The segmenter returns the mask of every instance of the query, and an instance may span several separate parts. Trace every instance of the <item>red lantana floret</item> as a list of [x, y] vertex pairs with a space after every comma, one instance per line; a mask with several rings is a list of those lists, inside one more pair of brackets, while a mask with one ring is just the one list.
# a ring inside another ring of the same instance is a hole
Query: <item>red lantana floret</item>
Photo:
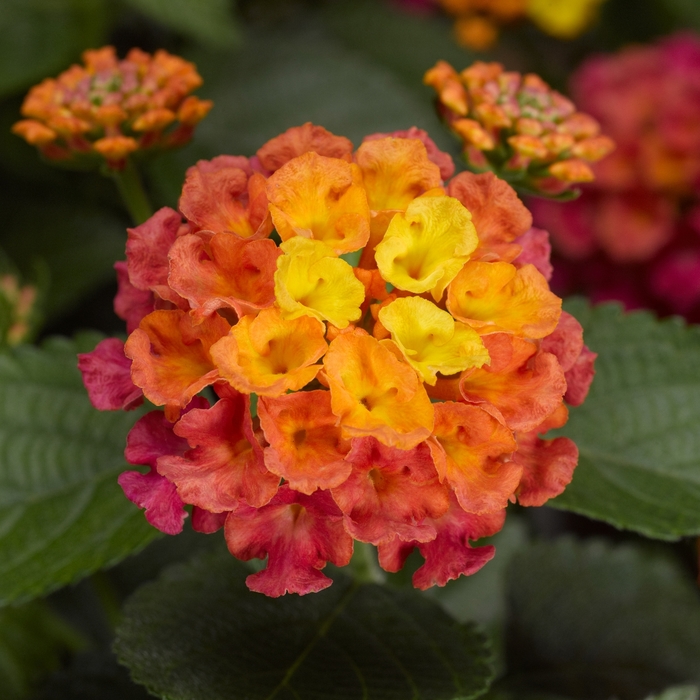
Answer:
[[[155, 526], [170, 534], [180, 530], [189, 504], [194, 529], [211, 533], [222, 527], [230, 552], [239, 559], [267, 558], [267, 568], [249, 577], [249, 588], [271, 596], [319, 591], [332, 583], [321, 571], [328, 562], [340, 567], [349, 563], [355, 540], [378, 547], [380, 566], [395, 572], [416, 547], [426, 560], [413, 579], [420, 589], [474, 573], [494, 555], [494, 546], [474, 547], [470, 543], [500, 530], [509, 501], [538, 506], [561, 492], [572, 477], [577, 447], [567, 438], [545, 439], [544, 433], [567, 422], [566, 404], [582, 402], [592, 378], [592, 355], [583, 344], [581, 328], [550, 291], [547, 233], [531, 229], [531, 216], [509, 186], [492, 174], [461, 174], [448, 183], [452, 161], [419, 129], [369, 136], [356, 152], [348, 140], [306, 123], [270, 140], [251, 158], [224, 156], [199, 163], [189, 172], [178, 212], [165, 208], [129, 233], [125, 262], [117, 263], [120, 285], [115, 306], [130, 328], [126, 345], [112, 338], [80, 358], [84, 379], [94, 403], [101, 409], [128, 408], [143, 395], [165, 411], [147, 413], [130, 433], [127, 460], [148, 467], [149, 473], [127, 472], [121, 486]], [[204, 390], [217, 401], [203, 406], [197, 394]]]

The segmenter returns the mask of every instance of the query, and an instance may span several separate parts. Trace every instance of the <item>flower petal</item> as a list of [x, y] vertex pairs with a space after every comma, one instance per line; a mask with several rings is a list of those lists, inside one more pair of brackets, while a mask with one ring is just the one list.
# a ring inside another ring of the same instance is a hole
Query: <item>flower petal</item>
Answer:
[[174, 429], [177, 435], [186, 439], [192, 449], [186, 451], [183, 456], [176, 455], [161, 457], [158, 461], [158, 472], [176, 484], [180, 496], [184, 501], [214, 513], [234, 510], [242, 500], [254, 507], [261, 507], [273, 498], [279, 485], [279, 477], [266, 470], [263, 459], [263, 450], [254, 434], [247, 395], [233, 394], [225, 398], [221, 398], [213, 407], [205, 410], [197, 409], [190, 411], [179, 420]]
[[530, 338], [542, 338], [552, 333], [556, 327], [561, 314], [561, 299], [550, 291], [547, 281], [533, 265], [526, 265], [520, 268], [505, 262], [475, 262], [469, 261], [460, 271], [448, 288], [447, 307], [453, 316], [484, 333], [503, 331]]
[[495, 417], [481, 407], [456, 402], [443, 402], [435, 405], [435, 427], [433, 433], [435, 440], [428, 442], [441, 480], [445, 480], [453, 487], [460, 506], [467, 512], [480, 514], [497, 512], [505, 507], [517, 488], [523, 469], [509, 459], [517, 446], [512, 432]]
[[351, 465], [344, 459], [351, 446], [343, 439], [336, 417], [331, 411], [330, 393], [324, 389], [284, 395], [277, 397], [259, 397], [258, 410], [261, 427], [270, 446], [265, 448], [265, 462], [268, 469], [288, 481], [292, 489], [309, 495], [318, 489], [330, 489], [338, 486], [347, 479], [351, 471]]
[[247, 577], [246, 582], [249, 589], [273, 597], [278, 597], [288, 592], [302, 595], [323, 590], [333, 582], [319, 571], [329, 562], [341, 567], [348, 564], [353, 550], [353, 540], [343, 529], [342, 515], [328, 493], [321, 490], [310, 496], [297, 493], [284, 484], [269, 504], [257, 509], [244, 505], [228, 515], [225, 524], [225, 536], [229, 550], [236, 557], [244, 561], [254, 558], [267, 559], [266, 569]]
[[391, 221], [382, 241], [377, 245], [375, 255], [377, 265], [385, 280], [399, 289], [419, 293], [430, 291], [436, 302], [440, 299], [445, 288], [456, 276], [478, 244], [477, 236], [468, 211], [454, 198], [443, 196], [425, 196], [413, 200], [406, 209], [405, 213], [397, 213]]
[[323, 324], [314, 318], [304, 316], [291, 320], [284, 320], [278, 308], [262, 309], [257, 317], [245, 316], [231, 329], [230, 333], [212, 347], [212, 356], [222, 376], [239, 391], [267, 396], [279, 396], [289, 390], [297, 391], [314, 379], [321, 367], [315, 364], [327, 350]]
[[267, 194], [270, 204], [270, 210], [275, 227], [283, 241], [297, 235], [322, 241], [338, 255], [360, 249], [366, 244], [369, 238], [370, 213], [360, 171], [356, 165], [336, 158], [329, 158], [309, 152], [286, 163], [269, 178], [267, 185]]
[[333, 413], [338, 417], [345, 436], [352, 437], [373, 436], [386, 445], [403, 449], [411, 449], [429, 436], [433, 426], [433, 408], [421, 382], [412, 368], [399, 360], [393, 352], [375, 339], [363, 333], [349, 333], [337, 337], [332, 341], [324, 359], [325, 376], [331, 391], [331, 404]]
[[430, 519], [439, 517], [445, 513], [449, 505], [449, 490], [439, 482], [428, 446], [424, 442], [409, 450], [401, 450], [383, 445], [374, 438], [353, 439], [351, 452], [346, 457], [348, 463], [352, 464], [352, 473], [346, 481], [331, 491], [333, 498], [345, 515], [346, 530], [356, 539], [375, 544], [389, 540], [396, 536], [403, 540], [429, 541], [435, 537], [436, 531]]

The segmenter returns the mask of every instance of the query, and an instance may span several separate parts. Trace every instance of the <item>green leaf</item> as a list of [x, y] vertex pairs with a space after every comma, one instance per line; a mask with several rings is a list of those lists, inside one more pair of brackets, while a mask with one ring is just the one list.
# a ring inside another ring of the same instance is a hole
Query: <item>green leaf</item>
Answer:
[[227, 48], [235, 45], [240, 41], [239, 29], [231, 11], [231, 3], [227, 0], [126, 0], [127, 4], [149, 17], [172, 29], [214, 48]]
[[103, 44], [106, 16], [104, 0], [3, 0], [0, 15], [0, 34], [4, 38], [0, 44], [0, 96], [19, 90], [68, 68], [70, 63], [77, 60], [83, 49]]
[[84, 645], [84, 640], [71, 628], [50, 610], [43, 601], [34, 601], [24, 606], [0, 609], [0, 684], [3, 700], [14, 700], [25, 697], [43, 676], [59, 667], [62, 655], [69, 650], [75, 650]]
[[76, 352], [86, 352], [95, 345], [95, 335], [74, 342], [55, 338], [40, 348], [25, 346], [0, 354], [0, 605], [37, 596], [118, 561], [144, 546], [159, 533], [145, 521], [141, 511], [126, 499], [116, 481], [118, 474], [125, 469], [123, 454], [126, 435], [138, 414], [98, 412], [91, 406], [76, 367]]
[[655, 538], [673, 540], [681, 536], [700, 534], [700, 338], [700, 327], [687, 327], [678, 319], [657, 320], [648, 312], [623, 313], [616, 305], [603, 305], [591, 308], [581, 301], [567, 307], [583, 325], [585, 342], [597, 353], [596, 374], [589, 396], [581, 407], [572, 410], [568, 424], [556, 433], [570, 436], [580, 448], [580, 459], [572, 482], [561, 496], [548, 503], [555, 507], [576, 512]]
[[273, 599], [248, 591], [243, 580], [251, 571], [227, 554], [217, 552], [167, 570], [162, 579], [141, 588], [125, 605], [123, 622], [118, 629], [115, 650], [136, 681], [145, 684], [153, 694], [173, 700], [293, 699], [364, 700], [428, 698], [434, 700], [478, 697], [490, 681], [489, 653], [482, 636], [471, 626], [455, 622], [438, 607], [414, 591], [403, 592], [372, 585], [359, 585], [340, 574], [331, 587], [321, 593]]
[[476, 58], [474, 54], [458, 46], [453, 35], [453, 19], [443, 15], [425, 16], [408, 12], [387, 2], [378, 2], [374, 0], [343, 0], [328, 4], [326, 15], [334, 32], [352, 49], [361, 51], [367, 56], [390, 69], [411, 87], [425, 97], [426, 103], [432, 104], [435, 92], [430, 88], [424, 87], [422, 81], [424, 74], [439, 60], [446, 60], [459, 71], [471, 64]]
[[601, 541], [578, 542], [568, 537], [553, 543], [541, 543], [527, 548], [515, 557], [509, 571], [508, 592], [510, 619], [508, 646], [508, 674], [496, 687], [523, 692], [549, 692], [573, 698], [619, 698], [623, 700], [635, 700], [678, 683], [697, 682], [700, 678], [700, 595], [691, 577], [672, 560], [653, 551], [629, 545], [613, 547]]
[[214, 101], [214, 109], [198, 127], [193, 143], [176, 153], [159, 158], [151, 164], [151, 180], [159, 190], [162, 205], [176, 206], [183, 185], [185, 169], [201, 158], [212, 158], [223, 153], [253, 155], [266, 141], [291, 127], [310, 121], [321, 125], [336, 134], [347, 136], [358, 146], [365, 135], [377, 132], [388, 132], [415, 126], [425, 129], [439, 141], [441, 135], [448, 145], [452, 142], [437, 118], [430, 98], [420, 95], [400, 81], [390, 69], [357, 51], [344, 48], [315, 15], [309, 15], [301, 25], [292, 23], [264, 32], [249, 32], [242, 50], [223, 54], [213, 54], [202, 49], [188, 54], [187, 59], [194, 61], [205, 81], [199, 94]]

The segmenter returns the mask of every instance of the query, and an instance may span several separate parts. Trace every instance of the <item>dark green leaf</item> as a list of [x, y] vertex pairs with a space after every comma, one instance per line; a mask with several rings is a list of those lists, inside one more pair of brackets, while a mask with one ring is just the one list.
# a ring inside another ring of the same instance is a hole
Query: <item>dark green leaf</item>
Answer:
[[322, 593], [273, 599], [248, 591], [243, 580], [251, 571], [225, 553], [216, 552], [168, 570], [161, 579], [140, 589], [126, 604], [115, 647], [121, 662], [130, 668], [133, 678], [160, 696], [172, 700], [297, 699], [359, 700], [428, 698], [433, 700], [476, 697], [486, 689], [490, 676], [487, 646], [475, 628], [455, 622], [434, 604], [414, 591], [395, 591], [375, 585], [357, 585], [345, 576], [338, 576], [332, 586]]
[[106, 8], [104, 0], [3, 0], [0, 15], [0, 34], [4, 38], [0, 44], [0, 96], [29, 86], [33, 83], [67, 69], [70, 63], [77, 60], [83, 48], [98, 47], [102, 43], [105, 31]]
[[656, 320], [648, 311], [625, 314], [614, 304], [591, 308], [582, 302], [569, 305], [569, 309], [583, 325], [585, 342], [599, 354], [596, 364], [597, 373], [588, 398], [582, 406], [571, 411], [569, 423], [559, 432], [572, 438], [580, 449], [580, 460], [572, 482], [561, 496], [549, 502], [552, 506], [577, 512], [622, 528], [634, 530], [650, 537], [672, 540], [684, 535], [700, 535], [700, 327], [686, 327], [680, 319]]
[[654, 552], [628, 545], [613, 548], [601, 541], [578, 542], [568, 537], [553, 543], [541, 543], [525, 549], [515, 557], [509, 571], [508, 588], [510, 619], [508, 646], [508, 676], [498, 684], [512, 690], [554, 693], [573, 698], [634, 700], [672, 685], [700, 680], [700, 596], [690, 576], [672, 560]]
[[116, 481], [118, 474], [125, 469], [123, 454], [126, 435], [135, 418], [136, 414], [98, 412], [90, 405], [76, 366], [76, 352], [85, 352], [95, 345], [95, 336], [77, 342], [55, 339], [40, 349], [27, 346], [0, 355], [0, 604], [36, 596], [118, 561], [142, 547], [159, 533], [145, 522], [142, 512], [126, 499]]
[[126, 0], [127, 4], [151, 18], [172, 29], [214, 48], [228, 48], [239, 42], [239, 30], [231, 11], [231, 3], [227, 0]]
[[68, 667], [54, 673], [43, 686], [39, 692], [32, 696], [32, 700], [147, 700], [153, 697], [141, 686], [137, 685], [130, 680], [128, 672], [124, 667], [119, 665], [113, 655], [106, 651], [89, 651], [76, 656]]
[[25, 697], [42, 677], [59, 666], [62, 655], [83, 645], [82, 638], [52, 612], [44, 602], [34, 601], [22, 607], [0, 609], [0, 685], [3, 700], [13, 700]]

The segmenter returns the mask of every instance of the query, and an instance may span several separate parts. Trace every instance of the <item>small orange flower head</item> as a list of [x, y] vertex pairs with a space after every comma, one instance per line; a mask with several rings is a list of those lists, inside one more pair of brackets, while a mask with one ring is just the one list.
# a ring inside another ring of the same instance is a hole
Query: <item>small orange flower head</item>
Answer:
[[82, 65], [74, 65], [56, 78], [47, 79], [30, 90], [21, 108], [24, 119], [14, 124], [12, 131], [40, 150], [45, 157], [85, 167], [89, 163], [105, 163], [109, 169], [122, 169], [129, 155], [137, 151], [174, 147], [185, 144], [191, 137], [195, 125], [205, 117], [214, 103], [189, 94], [203, 83], [193, 64], [161, 50], [152, 55], [133, 48], [124, 59], [119, 60], [113, 47], [108, 46], [97, 50], [84, 51]]
[[440, 62], [425, 74], [424, 82], [436, 90], [438, 110], [452, 131], [462, 140], [465, 157], [470, 168], [478, 172], [489, 170], [502, 175], [525, 190], [548, 196], [568, 197], [575, 196], [574, 183], [591, 181], [594, 177], [589, 163], [601, 159], [614, 149], [613, 140], [600, 134], [600, 127], [592, 117], [577, 112], [573, 103], [550, 87], [536, 75], [505, 72], [500, 64], [478, 62], [459, 73], [444, 62]]

